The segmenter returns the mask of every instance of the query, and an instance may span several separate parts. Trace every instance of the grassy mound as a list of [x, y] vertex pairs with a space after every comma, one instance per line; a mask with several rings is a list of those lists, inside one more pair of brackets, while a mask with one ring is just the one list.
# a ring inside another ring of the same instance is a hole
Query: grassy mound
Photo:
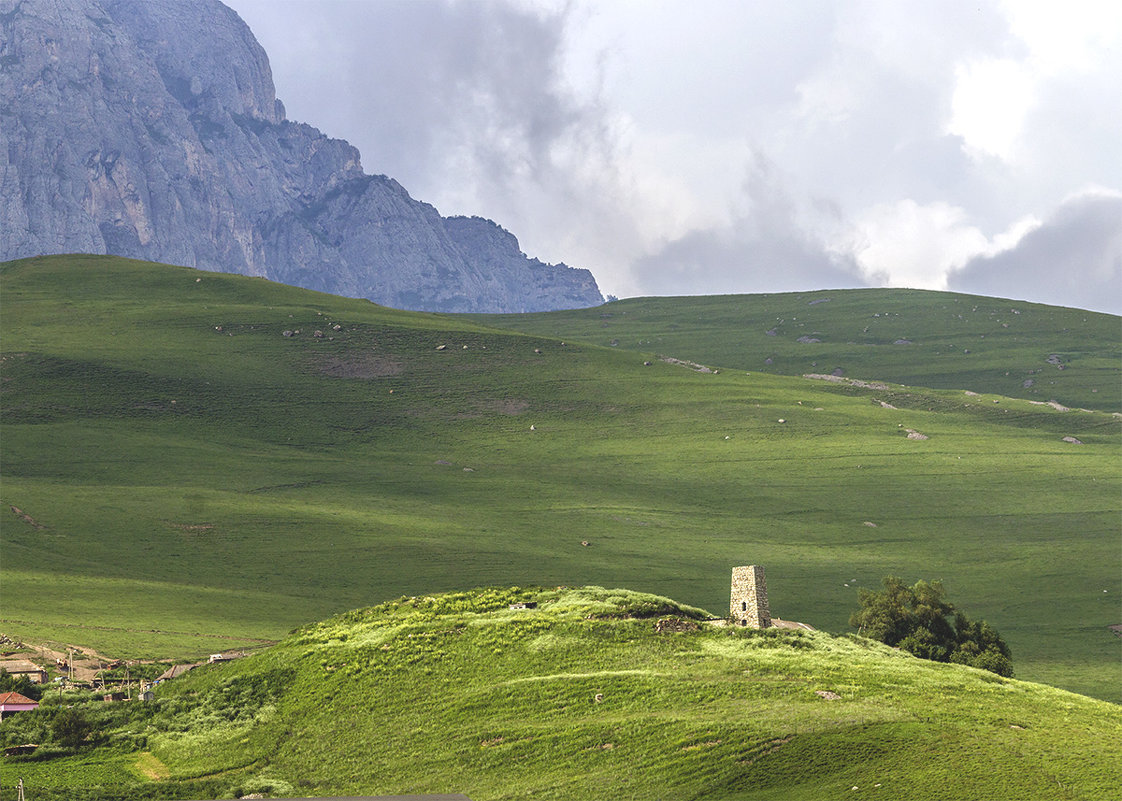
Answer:
[[[87, 704], [87, 714], [99, 717], [100, 745], [81, 754], [5, 765], [5, 785], [17, 767], [37, 798], [75, 797], [62, 788], [85, 788], [91, 798], [193, 797], [263, 791], [272, 796], [462, 792], [474, 799], [589, 798], [823, 799], [867, 795], [910, 799], [1113, 798], [1122, 750], [1122, 710], [1108, 703], [960, 666], [926, 662], [866, 640], [814, 632], [720, 628], [698, 620], [704, 613], [659, 597], [623, 590], [510, 588], [405, 598], [302, 628], [278, 645], [243, 660], [201, 668], [161, 686], [151, 704]], [[678, 620], [681, 631], [657, 631], [659, 618]], [[510, 603], [536, 600], [537, 609], [509, 610]]]
[[[876, 587], [885, 574], [941, 580], [970, 616], [988, 620], [1012, 645], [1017, 676], [1122, 701], [1121, 641], [1107, 627], [1118, 622], [1119, 426], [1112, 414], [1059, 409], [1027, 400], [884, 384], [839, 383], [731, 370], [707, 373], [625, 351], [488, 328], [474, 319], [403, 312], [248, 278], [93, 256], [40, 258], [0, 265], [0, 331], [2, 633], [75, 644], [120, 657], [190, 657], [280, 639], [294, 626], [390, 598], [485, 585], [622, 585], [715, 610], [727, 604], [730, 566], [765, 564], [773, 614], [844, 632], [860, 586]], [[1102, 345], [1089, 338], [1078, 346], [1089, 354]]]

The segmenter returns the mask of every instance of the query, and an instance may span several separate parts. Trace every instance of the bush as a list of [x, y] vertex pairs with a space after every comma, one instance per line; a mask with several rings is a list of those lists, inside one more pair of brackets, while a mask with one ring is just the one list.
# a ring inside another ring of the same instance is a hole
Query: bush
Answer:
[[74, 708], [68, 708], [59, 712], [51, 722], [51, 732], [55, 741], [69, 749], [76, 750], [83, 744], [93, 727], [81, 710]]
[[852, 615], [849, 622], [863, 635], [909, 652], [918, 657], [941, 662], [953, 662], [987, 670], [1010, 678], [1013, 674], [1010, 649], [997, 632], [985, 621], [973, 621], [944, 599], [945, 592], [941, 582], [919, 581], [909, 588], [897, 576], [884, 577], [882, 591], [858, 590], [860, 609]]

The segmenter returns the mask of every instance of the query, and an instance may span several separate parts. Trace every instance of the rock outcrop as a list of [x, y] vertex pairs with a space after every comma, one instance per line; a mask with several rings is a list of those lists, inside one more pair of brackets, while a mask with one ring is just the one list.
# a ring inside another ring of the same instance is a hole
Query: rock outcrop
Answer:
[[603, 301], [591, 273], [525, 257], [513, 235], [487, 219], [443, 217], [431, 206], [413, 199], [394, 179], [364, 174], [357, 149], [306, 124], [288, 121], [275, 93], [267, 56], [242, 20], [218, 0], [0, 0], [0, 260], [67, 252], [107, 253], [220, 271], [241, 273], [403, 308], [443, 311], [531, 311], [589, 306]]

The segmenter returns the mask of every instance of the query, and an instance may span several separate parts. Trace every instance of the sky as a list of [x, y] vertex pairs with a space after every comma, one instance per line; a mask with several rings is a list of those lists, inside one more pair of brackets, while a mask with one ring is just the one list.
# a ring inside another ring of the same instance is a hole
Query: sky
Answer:
[[1122, 4], [1114, 0], [924, 0], [224, 0], [246, 21], [270, 56], [277, 93], [292, 118], [359, 147], [365, 172], [390, 176], [442, 213], [487, 216], [515, 234], [527, 255], [592, 270], [603, 292], [619, 296], [748, 293], [873, 286], [949, 289], [1122, 314]]

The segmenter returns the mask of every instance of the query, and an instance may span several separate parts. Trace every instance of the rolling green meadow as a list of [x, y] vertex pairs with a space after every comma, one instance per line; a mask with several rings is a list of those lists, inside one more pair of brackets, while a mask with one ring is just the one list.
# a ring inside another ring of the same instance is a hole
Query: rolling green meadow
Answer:
[[[0, 264], [2, 503], [0, 529], [0, 631], [22, 639], [81, 644], [118, 657], [182, 658], [280, 640], [295, 626], [402, 596], [509, 585], [626, 587], [724, 614], [732, 565], [765, 564], [773, 615], [844, 633], [860, 586], [875, 588], [886, 574], [943, 581], [952, 600], [973, 617], [987, 619], [1012, 645], [1015, 676], [1114, 701], [1122, 701], [1122, 641], [1108, 629], [1120, 615], [1119, 318], [1004, 301], [985, 302], [1022, 313], [985, 311], [986, 338], [968, 346], [990, 375], [925, 355], [929, 335], [905, 324], [877, 336], [912, 338], [916, 346], [869, 346], [860, 360], [816, 359], [823, 374], [841, 365], [849, 377], [914, 383], [862, 385], [764, 373], [758, 364], [769, 352], [734, 343], [722, 354], [718, 329], [709, 326], [696, 351], [684, 343], [707, 313], [704, 299], [617, 302], [582, 315], [615, 326], [626, 308], [656, 308], [668, 328], [680, 302], [679, 340], [630, 333], [635, 350], [594, 341], [545, 327], [536, 334], [497, 328], [515, 321], [404, 312], [252, 279], [106, 257], [58, 256]], [[968, 296], [883, 290], [784, 299], [816, 316], [808, 329], [852, 333], [859, 308], [923, 308], [926, 332], [937, 329], [939, 303], [967, 309]], [[1027, 368], [1056, 392], [1014, 398]], [[758, 332], [773, 349], [818, 347], [789, 341], [794, 314], [775, 337]], [[658, 353], [721, 367], [709, 374], [658, 359]], [[738, 301], [754, 309], [759, 297], [711, 301], [731, 315]], [[989, 373], [1008, 363], [1009, 382]], [[791, 355], [792, 373], [811, 372]], [[1067, 369], [1045, 362], [1057, 353]]]
[[[300, 628], [278, 645], [233, 663], [205, 666], [160, 686], [151, 702], [106, 704], [70, 696], [8, 722], [1, 735], [43, 742], [42, 727], [68, 703], [96, 727], [91, 744], [74, 756], [56, 745], [52, 756], [7, 758], [1, 768], [8, 787], [19, 774], [38, 799], [215, 798], [461, 792], [473, 799], [652, 799], [656, 798], [821, 799], [872, 797], [919, 799], [1114, 799], [1122, 747], [1122, 709], [1114, 704], [957, 665], [928, 662], [858, 637], [773, 629], [758, 631], [695, 622], [706, 613], [667, 599], [624, 590], [511, 588], [398, 599]], [[655, 620], [676, 619], [680, 631], [658, 631]], [[535, 601], [535, 610], [509, 610], [518, 601]]]
[[1122, 323], [1117, 316], [1063, 307], [946, 292], [897, 289], [861, 289], [731, 296], [633, 298], [590, 309], [518, 315], [479, 315], [474, 318], [504, 328], [625, 349], [659, 353], [710, 365], [787, 375], [842, 372], [849, 377], [936, 388], [970, 390], [1108, 411], [1122, 411], [1122, 385], [1118, 372], [1122, 354]]

